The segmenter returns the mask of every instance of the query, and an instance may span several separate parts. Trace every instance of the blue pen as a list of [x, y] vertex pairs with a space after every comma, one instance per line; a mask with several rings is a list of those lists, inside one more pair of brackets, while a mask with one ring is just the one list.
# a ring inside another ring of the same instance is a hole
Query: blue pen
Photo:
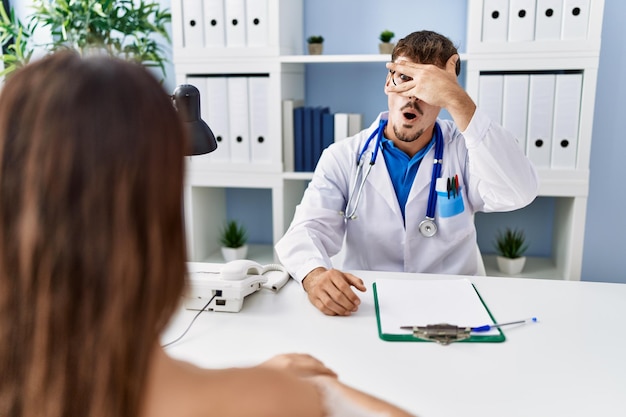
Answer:
[[479, 326], [477, 327], [472, 327], [471, 330], [473, 332], [485, 332], [495, 328], [499, 328], [505, 326], [517, 324], [522, 324], [538, 322], [536, 317], [533, 317], [528, 319], [510, 322], [504, 323], [495, 324]]

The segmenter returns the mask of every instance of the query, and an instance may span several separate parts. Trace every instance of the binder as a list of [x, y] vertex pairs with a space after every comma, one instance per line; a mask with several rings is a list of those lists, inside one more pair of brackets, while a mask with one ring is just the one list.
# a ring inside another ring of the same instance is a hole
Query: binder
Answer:
[[203, 18], [203, 4], [202, 0], [186, 0], [181, 2], [182, 4], [183, 32], [183, 47], [203, 47], [204, 43]]
[[226, 47], [246, 47], [246, 29], [245, 6], [245, 0], [224, 0], [226, 24]]
[[564, 0], [563, 9], [563, 21], [562, 26], [561, 39], [566, 40], [582, 40], [587, 38], [587, 34], [590, 10], [590, 0]]
[[569, 74], [556, 74], [554, 110], [551, 164], [551, 169], [574, 169], [576, 166], [576, 161], [578, 141], [579, 121], [581, 100], [582, 78], [582, 73], [573, 73]]
[[305, 172], [304, 164], [305, 166], [304, 159], [305, 155], [304, 146], [304, 117], [305, 107], [302, 106], [294, 108], [294, 168], [295, 172]]
[[224, 0], [204, 0], [204, 36], [205, 34], [204, 43], [205, 47], [225, 47], [225, 25], [224, 4]]
[[318, 106], [313, 109], [313, 150], [312, 155], [311, 170], [313, 171], [322, 152], [323, 146], [323, 140], [322, 123], [323, 115], [329, 113], [329, 107]]
[[510, 0], [509, 11], [509, 24], [508, 39], [510, 42], [531, 41], [534, 39], [535, 25], [535, 15], [536, 5], [535, 0]]
[[229, 130], [229, 114], [228, 116], [229, 100], [227, 78], [223, 76], [205, 77], [205, 92], [201, 91], [201, 111], [204, 115], [204, 108], [208, 114], [204, 120], [208, 124], [215, 136], [218, 146], [216, 150], [210, 154], [211, 161], [218, 162], [229, 163], [231, 159], [231, 145]]
[[502, 110], [503, 90], [504, 76], [501, 74], [480, 74], [479, 79], [478, 106], [491, 118], [491, 120], [498, 124], [502, 124]]
[[482, 29], [482, 42], [506, 42], [508, 35], [508, 22], [509, 6], [508, 1], [496, 0], [484, 0], [483, 6]]
[[303, 128], [303, 140], [304, 164], [303, 168], [305, 172], [313, 172], [313, 153], [314, 149], [313, 142], [313, 107], [304, 107]]
[[237, 76], [227, 77], [228, 91], [228, 107], [231, 156], [230, 160], [234, 163], [248, 163], [251, 161], [250, 154], [249, 113], [248, 83], [247, 77]]
[[348, 116], [348, 137], [353, 136], [359, 133], [362, 129], [362, 114], [356, 113], [349, 113]]
[[[476, 327], [495, 324], [495, 319], [477, 290], [467, 278], [443, 280], [415, 280], [385, 279], [377, 280], [373, 285], [373, 290], [379, 338], [386, 341], [429, 342], [416, 336], [409, 330], [402, 330], [401, 326], [424, 326], [444, 324], [464, 327]], [[469, 333], [470, 337], [458, 342], [505, 342], [505, 337], [499, 327], [484, 333]]]
[[334, 113], [334, 140], [335, 142], [339, 141], [348, 137], [348, 113]]
[[282, 103], [282, 128], [283, 150], [283, 157], [284, 171], [289, 172], [295, 172], [294, 155], [295, 138], [294, 135], [294, 109], [303, 106], [304, 102], [303, 100], [285, 99]]
[[561, 24], [563, 12], [563, 0], [537, 0], [536, 13], [535, 36], [535, 41], [554, 40], [559, 40], [561, 36]]
[[269, 89], [269, 76], [255, 76], [248, 78], [249, 108], [250, 134], [250, 155], [252, 163], [271, 163], [271, 148], [269, 139], [269, 115], [268, 111], [269, 107], [268, 99]]
[[335, 118], [333, 113], [327, 112], [322, 115], [322, 151], [332, 144], [334, 141], [334, 122]]
[[511, 132], [516, 138], [521, 149], [525, 152], [526, 148], [528, 105], [529, 74], [506, 74], [503, 79], [503, 95], [502, 118], [502, 126]]
[[555, 74], [530, 74], [529, 100], [527, 150], [526, 154], [537, 168], [549, 168], [550, 164], [554, 102]]
[[246, 0], [245, 8], [246, 20], [247, 46], [252, 47], [264, 47], [268, 46], [268, 5], [267, 0]]

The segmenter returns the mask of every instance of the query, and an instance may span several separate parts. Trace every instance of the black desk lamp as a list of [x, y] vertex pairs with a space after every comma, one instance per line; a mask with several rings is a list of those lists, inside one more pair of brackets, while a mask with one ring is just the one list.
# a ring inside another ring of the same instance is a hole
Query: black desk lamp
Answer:
[[213, 133], [207, 124], [200, 118], [200, 95], [199, 91], [195, 86], [188, 84], [183, 84], [176, 88], [172, 97], [175, 107], [178, 111], [188, 131], [192, 146], [191, 152], [187, 155], [198, 155], [210, 153], [217, 149], [217, 142]]

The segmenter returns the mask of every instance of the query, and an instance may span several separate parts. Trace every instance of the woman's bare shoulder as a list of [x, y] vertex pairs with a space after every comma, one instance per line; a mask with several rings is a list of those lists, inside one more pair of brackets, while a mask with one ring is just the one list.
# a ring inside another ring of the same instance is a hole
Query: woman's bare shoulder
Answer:
[[320, 394], [314, 386], [285, 372], [263, 367], [218, 369], [220, 370], [201, 369], [190, 364], [172, 359], [165, 355], [151, 370], [145, 404], [145, 417], [170, 417], [174, 414], [178, 417], [210, 415], [231, 416], [270, 416], [274, 417], [298, 415], [303, 417], [310, 416], [318, 417], [323, 415]]

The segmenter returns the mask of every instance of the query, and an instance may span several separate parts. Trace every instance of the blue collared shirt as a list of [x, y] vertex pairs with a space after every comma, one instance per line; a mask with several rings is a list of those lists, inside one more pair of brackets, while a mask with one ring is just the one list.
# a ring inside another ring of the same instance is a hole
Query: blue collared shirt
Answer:
[[405, 218], [405, 207], [411, 188], [424, 155], [434, 146], [437, 134], [441, 134], [438, 125], [433, 130], [433, 137], [427, 145], [411, 158], [404, 152], [396, 147], [392, 141], [386, 138], [382, 139], [382, 151], [393, 186], [396, 194], [403, 218]]

